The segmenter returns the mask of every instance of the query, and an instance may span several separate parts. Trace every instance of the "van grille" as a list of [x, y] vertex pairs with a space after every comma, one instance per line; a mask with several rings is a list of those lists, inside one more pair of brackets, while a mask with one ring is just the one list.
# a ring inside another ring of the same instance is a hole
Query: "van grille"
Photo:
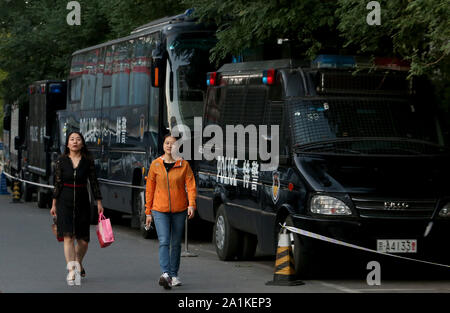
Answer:
[[352, 197], [352, 200], [361, 217], [366, 218], [411, 218], [422, 219], [431, 218], [435, 208], [436, 203], [436, 199], [423, 199], [419, 200], [383, 198], [370, 198]]

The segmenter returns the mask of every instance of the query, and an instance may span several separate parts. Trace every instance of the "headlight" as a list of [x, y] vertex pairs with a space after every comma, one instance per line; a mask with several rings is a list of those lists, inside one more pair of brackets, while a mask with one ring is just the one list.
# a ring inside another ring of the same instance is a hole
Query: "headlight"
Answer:
[[449, 218], [450, 216], [450, 202], [448, 203], [440, 210], [439, 215], [441, 217], [445, 218]]
[[317, 195], [312, 198], [311, 203], [311, 207], [310, 209], [312, 213], [328, 215], [352, 215], [350, 208], [342, 201], [338, 199], [329, 196]]

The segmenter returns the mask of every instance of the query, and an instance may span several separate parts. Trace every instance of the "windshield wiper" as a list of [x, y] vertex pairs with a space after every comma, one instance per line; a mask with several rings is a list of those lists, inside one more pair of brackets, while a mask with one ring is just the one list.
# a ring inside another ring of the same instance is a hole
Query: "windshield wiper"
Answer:
[[319, 150], [319, 152], [335, 152], [357, 154], [362, 154], [360, 153], [362, 152], [347, 148], [337, 147], [333, 144], [338, 143], [343, 141], [340, 140], [332, 140], [328, 141], [325, 141], [308, 144], [300, 145], [294, 145], [294, 148], [296, 152], [306, 152], [315, 150]]

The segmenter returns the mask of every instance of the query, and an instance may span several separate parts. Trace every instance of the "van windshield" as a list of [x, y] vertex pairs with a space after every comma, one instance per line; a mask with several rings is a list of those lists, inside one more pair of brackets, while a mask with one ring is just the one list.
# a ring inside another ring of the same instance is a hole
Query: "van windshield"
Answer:
[[389, 154], [412, 155], [441, 153], [449, 149], [444, 146], [440, 125], [431, 110], [427, 110], [424, 105], [413, 103], [405, 99], [389, 98], [323, 97], [325, 98], [305, 98], [288, 100], [293, 134], [293, 142], [297, 151], [346, 154]]
[[167, 87], [171, 89], [172, 96], [171, 115], [175, 117], [177, 124], [183, 124], [193, 128], [194, 117], [203, 115], [203, 101], [206, 90], [206, 73], [214, 70], [215, 66], [209, 62], [209, 50], [215, 45], [216, 41], [214, 33], [208, 32], [195, 32], [193, 33], [180, 33], [169, 37], [167, 43], [171, 65], [171, 70], [173, 74], [171, 85]]

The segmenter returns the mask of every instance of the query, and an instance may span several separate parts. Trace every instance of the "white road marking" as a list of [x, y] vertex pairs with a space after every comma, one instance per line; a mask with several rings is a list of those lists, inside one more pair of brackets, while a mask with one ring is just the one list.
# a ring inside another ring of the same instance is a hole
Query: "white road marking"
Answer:
[[358, 290], [345, 287], [330, 283], [328, 283], [321, 281], [315, 281], [326, 287], [328, 287], [336, 289], [342, 292], [349, 293], [360, 293], [360, 291]]

